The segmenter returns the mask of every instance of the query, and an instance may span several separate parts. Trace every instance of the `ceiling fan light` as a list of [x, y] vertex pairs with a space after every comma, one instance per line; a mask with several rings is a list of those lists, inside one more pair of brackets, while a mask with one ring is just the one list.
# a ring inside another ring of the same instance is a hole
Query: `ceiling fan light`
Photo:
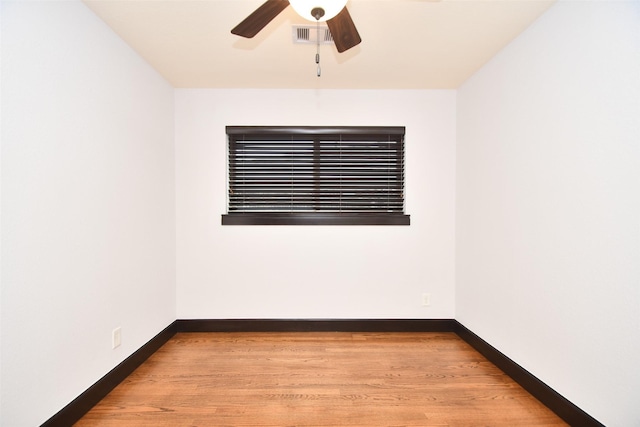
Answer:
[[317, 21], [322, 22], [326, 21], [336, 16], [346, 6], [347, 0], [289, 0], [289, 2], [296, 12], [301, 16], [309, 21], [316, 22], [316, 17], [315, 19], [311, 12], [314, 8], [321, 8], [325, 11], [324, 16], [317, 20]]

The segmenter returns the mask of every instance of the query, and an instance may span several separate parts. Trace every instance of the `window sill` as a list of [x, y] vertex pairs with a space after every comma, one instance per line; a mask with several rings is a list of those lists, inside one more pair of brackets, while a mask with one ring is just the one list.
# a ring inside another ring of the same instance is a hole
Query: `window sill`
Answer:
[[233, 214], [222, 214], [222, 225], [410, 225], [410, 215], [394, 213], [390, 214], [378, 213], [374, 214], [370, 213], [233, 213]]

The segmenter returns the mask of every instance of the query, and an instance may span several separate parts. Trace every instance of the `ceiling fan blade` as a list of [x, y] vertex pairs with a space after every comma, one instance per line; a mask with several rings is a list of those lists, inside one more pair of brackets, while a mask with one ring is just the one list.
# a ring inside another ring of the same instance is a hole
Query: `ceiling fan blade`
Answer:
[[357, 45], [361, 42], [361, 38], [349, 13], [345, 6], [340, 13], [333, 18], [327, 21], [327, 25], [331, 34], [337, 49], [341, 53]]
[[237, 35], [248, 38], [252, 38], [288, 6], [289, 6], [289, 0], [268, 0], [263, 4], [234, 28], [231, 31], [231, 33]]

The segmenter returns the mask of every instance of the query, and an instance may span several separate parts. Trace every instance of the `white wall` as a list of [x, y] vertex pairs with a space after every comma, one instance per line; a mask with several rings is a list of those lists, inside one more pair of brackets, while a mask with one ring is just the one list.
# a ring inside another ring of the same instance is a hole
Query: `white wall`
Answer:
[[640, 98], [640, 2], [563, 2], [553, 7], [458, 90], [456, 266], [456, 319], [607, 426], [640, 426], [638, 394], [640, 387]]
[[[173, 89], [80, 2], [2, 2], [2, 219], [2, 403], [0, 425], [16, 427], [40, 425], [175, 319], [175, 218], [173, 132]], [[123, 340], [121, 348], [111, 350], [111, 331], [121, 325]]]
[[[452, 318], [454, 314], [453, 270], [454, 262], [455, 91], [176, 90], [177, 277], [177, 318]], [[316, 227], [296, 226], [220, 226], [221, 216], [226, 210], [226, 125], [383, 125], [406, 126], [406, 212], [411, 215], [411, 226], [320, 226]], [[432, 306], [421, 307], [422, 292], [431, 292]]]

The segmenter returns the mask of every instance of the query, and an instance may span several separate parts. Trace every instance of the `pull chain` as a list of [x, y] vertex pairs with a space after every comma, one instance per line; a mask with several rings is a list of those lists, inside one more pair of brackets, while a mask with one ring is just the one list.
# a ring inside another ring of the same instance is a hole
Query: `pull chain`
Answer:
[[316, 31], [317, 47], [317, 51], [315, 61], [317, 65], [317, 77], [321, 77], [320, 56], [320, 35], [319, 26], [319, 22], [317, 19], [316, 24]]
[[319, 77], [321, 76], [320, 57], [320, 40], [319, 21], [325, 14], [324, 9], [320, 7], [316, 7], [311, 10], [311, 14], [316, 20], [316, 28], [317, 50], [316, 56], [317, 72], [317, 76]]

